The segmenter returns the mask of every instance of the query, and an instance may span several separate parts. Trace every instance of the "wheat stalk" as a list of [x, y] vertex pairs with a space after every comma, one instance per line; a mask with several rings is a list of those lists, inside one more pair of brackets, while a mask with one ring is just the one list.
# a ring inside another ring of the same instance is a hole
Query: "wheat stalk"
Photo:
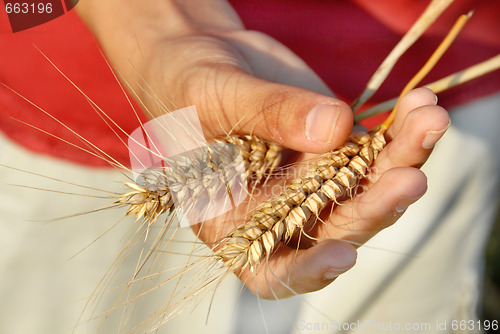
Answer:
[[[491, 72], [500, 69], [500, 54], [499, 54], [491, 58], [478, 64], [472, 66], [466, 69], [455, 73], [424, 86], [430, 89], [436, 94], [472, 80]], [[381, 103], [355, 115], [355, 122], [358, 123], [364, 120], [390, 110], [395, 107], [398, 97]]]
[[352, 109], [355, 111], [373, 96], [387, 77], [392, 69], [400, 58], [419, 38], [427, 29], [454, 0], [432, 0], [425, 10], [414, 24], [393, 49], [378, 68], [367, 84], [365, 89], [357, 99], [352, 104]]

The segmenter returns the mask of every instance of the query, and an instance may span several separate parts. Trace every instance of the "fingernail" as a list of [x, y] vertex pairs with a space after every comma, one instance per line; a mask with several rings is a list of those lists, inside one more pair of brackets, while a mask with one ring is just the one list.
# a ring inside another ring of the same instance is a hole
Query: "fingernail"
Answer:
[[438, 97], [439, 96], [435, 95], [435, 100], [434, 105], [437, 105], [438, 103]]
[[349, 248], [343, 247], [338, 249], [338, 253], [335, 260], [335, 265], [327, 270], [324, 274], [324, 280], [332, 280], [349, 270], [354, 266], [356, 262], [357, 254], [356, 250], [352, 247]]
[[340, 108], [338, 105], [332, 104], [321, 103], [312, 108], [306, 117], [305, 128], [305, 133], [308, 139], [319, 142], [329, 143], [333, 136], [336, 124], [340, 114]]
[[438, 140], [442, 137], [443, 133], [447, 130], [450, 124], [449, 122], [448, 124], [444, 129], [435, 131], [428, 131], [425, 136], [422, 143], [422, 147], [425, 149], [430, 149], [434, 147]]
[[326, 280], [332, 280], [339, 276], [347, 271], [353, 267], [349, 267], [342, 269], [332, 268], [326, 272], [325, 271], [324, 278]]
[[399, 200], [397, 204], [395, 209], [397, 213], [402, 213], [406, 211], [411, 204], [412, 204], [420, 198], [423, 196], [416, 196], [418, 197], [408, 198], [404, 198]]

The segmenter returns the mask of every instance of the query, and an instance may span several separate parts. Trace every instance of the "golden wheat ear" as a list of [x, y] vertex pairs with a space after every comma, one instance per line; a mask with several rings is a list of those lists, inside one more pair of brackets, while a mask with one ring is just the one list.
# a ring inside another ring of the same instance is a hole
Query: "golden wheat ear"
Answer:
[[372, 133], [362, 132], [356, 132], [352, 134], [344, 145], [334, 151], [323, 156], [310, 171], [303, 176], [293, 180], [285, 189], [281, 195], [266, 202], [253, 214], [250, 220], [227, 236], [223, 242], [223, 246], [214, 254], [223, 261], [228, 270], [233, 272], [248, 267], [253, 271], [258, 264], [266, 257], [270, 256], [278, 243], [283, 242], [287, 243], [297, 231], [303, 230], [305, 222], [313, 216], [318, 217], [322, 209], [332, 202], [337, 203], [346, 198], [350, 191], [365, 176], [368, 169], [378, 154], [385, 147], [385, 141], [382, 129]]

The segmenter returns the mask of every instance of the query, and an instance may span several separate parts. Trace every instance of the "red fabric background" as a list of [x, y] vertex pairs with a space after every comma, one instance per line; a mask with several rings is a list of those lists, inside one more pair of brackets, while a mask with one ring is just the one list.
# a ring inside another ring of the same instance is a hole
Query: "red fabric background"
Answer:
[[[239, 0], [229, 0], [242, 18], [247, 28], [262, 31], [281, 41], [308, 63], [311, 67], [339, 97], [349, 102], [353, 101], [361, 92], [371, 76], [386, 56], [425, 9], [429, 1], [401, 0], [361, 0], [343, 1], [321, 0], [312, 1], [304, 0], [255, 0], [251, 1]], [[456, 0], [422, 37], [402, 58], [372, 101], [379, 102], [397, 96], [404, 86], [425, 62], [451, 27], [459, 15], [475, 9], [474, 15], [452, 46], [422, 84], [431, 82], [487, 59], [500, 53], [500, 0]], [[441, 105], [448, 107], [466, 102], [473, 98], [490, 94], [500, 89], [500, 73], [496, 72], [439, 95]]]
[[[63, 77], [37, 49], [41, 51], [112, 119], [116, 121], [125, 132], [129, 133], [139, 126], [139, 122], [99, 49], [96, 41], [73, 11], [43, 25], [17, 33], [11, 34], [7, 19], [0, 13], [0, 82], [15, 90], [65, 124], [67, 128], [25, 101], [5, 87], [0, 84], [0, 129], [12, 139], [32, 150], [52, 155], [63, 159], [94, 166], [109, 166], [107, 162], [73, 147], [63, 141], [67, 141], [89, 149], [72, 131], [79, 134], [119, 161], [128, 165], [128, 150], [122, 142], [128, 139], [124, 133], [115, 134], [94, 110], [84, 96]], [[20, 120], [65, 140], [60, 140], [20, 122]]]
[[[25, 96], [78, 133], [121, 162], [128, 163], [128, 151], [117, 136], [103, 121], [84, 98], [34, 47], [38, 47], [99, 106], [128, 133], [138, 126], [137, 119], [99, 50], [96, 42], [77, 17], [75, 11], [71, 12], [41, 26], [17, 33], [11, 33], [5, 12], [0, 12], [0, 81]], [[425, 7], [428, 1], [403, 0], [396, 1], [384, 0], [373, 1], [363, 0], [344, 1], [338, 0], [231, 0], [248, 28], [263, 31], [283, 42], [305, 60], [341, 98], [350, 102], [360, 93], [364, 85], [380, 63]], [[397, 66], [373, 101], [379, 101], [396, 96], [408, 80], [412, 77], [434, 49], [459, 13], [467, 12], [472, 6], [477, 12], [457, 41], [425, 81], [430, 82], [500, 53], [500, 0], [457, 0], [446, 13], [410, 51]], [[11, 138], [30, 149], [64, 159], [93, 166], [107, 166], [106, 162], [72, 147], [68, 144], [15, 120], [19, 119], [54, 135], [81, 146], [86, 146], [72, 133], [0, 84], [0, 129]], [[496, 72], [440, 95], [440, 103], [448, 107], [465, 102], [475, 97], [490, 94], [500, 89], [500, 75]], [[119, 133], [121, 140], [126, 140], [126, 135]]]

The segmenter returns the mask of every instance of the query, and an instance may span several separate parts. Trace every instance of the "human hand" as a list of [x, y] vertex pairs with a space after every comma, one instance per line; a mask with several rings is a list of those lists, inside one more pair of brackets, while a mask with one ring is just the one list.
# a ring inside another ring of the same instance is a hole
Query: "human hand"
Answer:
[[[233, 18], [225, 21], [224, 27], [192, 23], [193, 16], [179, 16], [162, 22], [179, 22], [178, 26], [166, 27], [147, 16], [135, 15], [138, 21], [131, 25], [135, 27], [136, 41], [131, 41], [130, 27], [123, 26], [124, 40], [119, 45], [131, 48], [130, 52], [118, 52], [117, 41], [110, 42], [103, 28], [95, 28], [111, 61], [125, 80], [139, 91], [136, 82], [147, 81], [156, 96], [167, 96], [178, 107], [196, 105], [207, 139], [222, 137], [228, 132], [250, 133], [300, 152], [321, 153], [339, 146], [345, 141], [352, 128], [352, 113], [346, 104], [329, 96], [331, 94], [322, 82], [301, 60], [276, 41], [259, 33], [247, 31]], [[320, 217], [330, 224], [317, 224], [307, 233], [323, 241], [316, 244], [312, 242], [300, 249], [281, 245], [266, 264], [265, 260], [255, 274], [246, 269], [237, 274], [257, 295], [266, 298], [279, 298], [320, 289], [354, 265], [356, 254], [355, 247], [349, 243], [362, 244], [384, 228], [394, 223], [408, 205], [414, 202], [426, 191], [425, 175], [417, 168], [424, 163], [431, 151], [430, 147], [440, 138], [449, 121], [447, 114], [442, 108], [435, 106], [435, 97], [429, 90], [419, 89], [407, 95], [401, 103], [396, 121], [387, 134], [390, 143], [377, 159], [372, 177], [364, 183], [364, 193]], [[198, 226], [199, 237], [211, 245], [234, 226], [232, 222]], [[131, 54], [134, 71], [130, 70], [120, 53]], [[155, 101], [146, 104], [152, 112], [158, 115]], [[423, 139], [430, 130], [432, 138]], [[193, 9], [188, 6], [181, 8], [188, 12]]]

